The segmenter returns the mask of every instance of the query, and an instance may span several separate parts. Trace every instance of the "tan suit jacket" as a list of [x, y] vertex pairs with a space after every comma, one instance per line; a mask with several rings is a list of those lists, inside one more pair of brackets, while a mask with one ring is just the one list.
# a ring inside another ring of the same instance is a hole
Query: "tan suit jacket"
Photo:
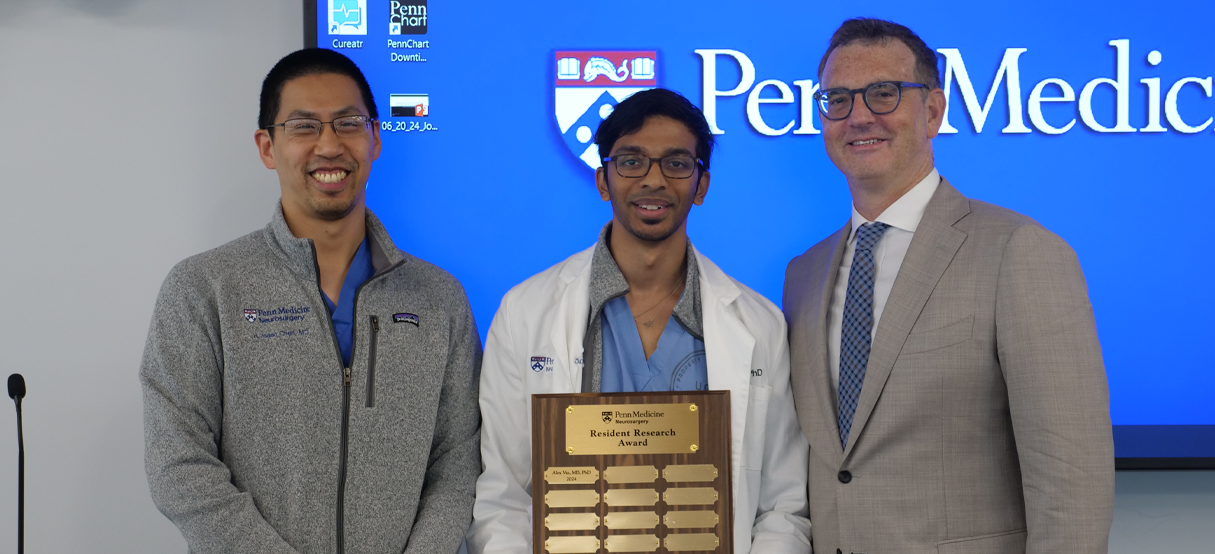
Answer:
[[783, 307], [789, 325], [793, 391], [800, 422], [811, 446], [808, 481], [813, 545], [817, 554], [1020, 553], [1105, 554], [1113, 511], [1114, 457], [1106, 375], [1084, 277], [1072, 248], [1033, 220], [1011, 211], [964, 197], [943, 178], [918, 226], [877, 327], [847, 448], [842, 450], [837, 429], [837, 400], [831, 389], [827, 354], [828, 310], [850, 229], [847, 225], [788, 264]]

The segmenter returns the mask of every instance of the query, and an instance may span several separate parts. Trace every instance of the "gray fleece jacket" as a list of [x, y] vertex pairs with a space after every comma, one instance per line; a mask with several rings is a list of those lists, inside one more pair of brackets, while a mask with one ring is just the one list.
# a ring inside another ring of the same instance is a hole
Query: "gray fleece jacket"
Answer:
[[268, 227], [177, 264], [160, 290], [140, 371], [144, 394], [145, 462], [152, 497], [161, 511], [181, 529], [191, 553], [332, 554], [456, 552], [469, 522], [480, 465], [477, 387], [482, 347], [464, 291], [453, 276], [397, 249], [376, 217], [368, 211], [366, 221], [375, 274], [356, 294], [352, 366], [344, 369], [321, 292], [312, 240], [293, 237], [279, 207]]

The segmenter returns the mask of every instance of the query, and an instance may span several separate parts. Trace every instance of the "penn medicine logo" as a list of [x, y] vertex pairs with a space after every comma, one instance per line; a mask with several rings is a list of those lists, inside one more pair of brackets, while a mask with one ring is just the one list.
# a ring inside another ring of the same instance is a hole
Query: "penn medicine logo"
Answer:
[[600, 123], [614, 110], [618, 103], [636, 92], [657, 87], [658, 56], [656, 51], [559, 51], [555, 53], [554, 107], [558, 128], [569, 150], [591, 168], [596, 169], [601, 166], [600, 154], [592, 139]]
[[252, 323], [257, 320], [258, 313], [258, 309], [244, 309], [243, 312], [245, 318], [247, 322]]

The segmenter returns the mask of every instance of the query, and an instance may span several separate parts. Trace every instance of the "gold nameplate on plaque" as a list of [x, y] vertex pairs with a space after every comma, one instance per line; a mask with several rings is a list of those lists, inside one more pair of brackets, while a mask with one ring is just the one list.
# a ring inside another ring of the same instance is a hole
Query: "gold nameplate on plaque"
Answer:
[[609, 552], [655, 552], [660, 544], [658, 538], [654, 535], [610, 535], [604, 541], [604, 548]]
[[562, 508], [571, 507], [594, 507], [598, 505], [600, 500], [599, 493], [594, 490], [562, 490], [558, 491], [551, 491], [545, 494], [545, 504], [550, 507]]
[[663, 471], [663, 478], [669, 482], [706, 482], [715, 480], [718, 475], [718, 470], [711, 464], [697, 464], [693, 465], [669, 465]]
[[663, 523], [669, 528], [709, 528], [716, 527], [719, 520], [718, 515], [713, 511], [668, 511], [663, 517]]
[[655, 512], [610, 512], [604, 518], [604, 525], [610, 529], [652, 529], [658, 526], [659, 518]]
[[569, 537], [563, 536], [561, 537], [549, 537], [544, 544], [545, 550], [550, 553], [557, 554], [592, 554], [598, 552], [600, 545], [599, 540], [593, 536], [579, 536]]
[[658, 470], [652, 465], [644, 465], [642, 466], [615, 466], [606, 468], [603, 473], [603, 477], [606, 482], [614, 484], [625, 483], [653, 483], [657, 478], [659, 474]]
[[719, 539], [715, 534], [709, 533], [698, 533], [696, 534], [668, 534], [665, 538], [664, 545], [667, 550], [672, 552], [679, 551], [696, 551], [715, 550], [719, 544]]
[[598, 481], [599, 477], [599, 470], [594, 467], [553, 467], [545, 470], [544, 475], [545, 481], [550, 484], [592, 484]]
[[653, 506], [659, 501], [659, 495], [654, 489], [612, 489], [607, 491], [603, 495], [603, 501], [609, 506]]
[[598, 528], [600, 524], [600, 518], [594, 513], [562, 513], [558, 514], [550, 514], [544, 518], [545, 527], [550, 530], [560, 531], [581, 530], [594, 530]]
[[718, 497], [717, 491], [712, 488], [674, 488], [665, 490], [663, 496], [663, 500], [669, 505], [705, 505], [715, 503]]
[[689, 454], [699, 450], [699, 419], [696, 403], [671, 403], [665, 404], [592, 405], [569, 405], [565, 411], [566, 423], [565, 452], [572, 455], [673, 454]]

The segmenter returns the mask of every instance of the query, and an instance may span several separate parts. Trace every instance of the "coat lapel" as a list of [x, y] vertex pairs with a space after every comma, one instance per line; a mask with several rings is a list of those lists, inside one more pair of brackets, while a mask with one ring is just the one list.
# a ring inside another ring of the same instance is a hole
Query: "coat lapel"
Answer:
[[731, 463], [735, 477], [734, 492], [738, 492], [737, 480], [741, 474], [742, 448], [750, 388], [750, 373], [754, 352], [755, 338], [736, 314], [738, 309], [731, 307], [741, 293], [737, 286], [715, 265], [696, 251], [696, 258], [700, 273], [701, 300], [708, 381], [710, 390], [730, 390]]
[[808, 301], [803, 309], [802, 317], [805, 322], [808, 335], [803, 340], [818, 342], [818, 348], [811, 348], [810, 352], [820, 352], [811, 360], [809, 376], [812, 392], [818, 407], [817, 420], [818, 437], [811, 444], [835, 446], [817, 449], [821, 455], [828, 456], [836, 465], [840, 462], [842, 453], [839, 447], [839, 437], [836, 401], [832, 392], [828, 343], [828, 319], [833, 293], [839, 273], [839, 268], [851, 229], [850, 222], [826, 240], [832, 245], [831, 255], [818, 258], [826, 263], [811, 266], [806, 290], [820, 293]]
[[586, 332], [589, 307], [588, 293], [591, 269], [592, 248], [578, 254], [565, 265], [560, 274], [560, 280], [565, 288], [561, 295], [556, 308], [550, 332], [550, 340], [560, 365], [566, 368], [570, 379], [569, 390], [576, 392], [581, 390], [582, 371], [585, 364], [579, 364], [574, 361], [583, 357], [583, 339]]
[[[940, 185], [927, 206], [898, 273], [880, 320], [870, 353], [863, 385], [850, 435], [859, 439], [890, 375], [898, 354], [934, 288], [966, 238], [966, 234], [954, 228], [954, 224], [969, 212], [969, 201], [942, 178]], [[858, 441], [850, 439], [843, 454], [846, 459]]]

